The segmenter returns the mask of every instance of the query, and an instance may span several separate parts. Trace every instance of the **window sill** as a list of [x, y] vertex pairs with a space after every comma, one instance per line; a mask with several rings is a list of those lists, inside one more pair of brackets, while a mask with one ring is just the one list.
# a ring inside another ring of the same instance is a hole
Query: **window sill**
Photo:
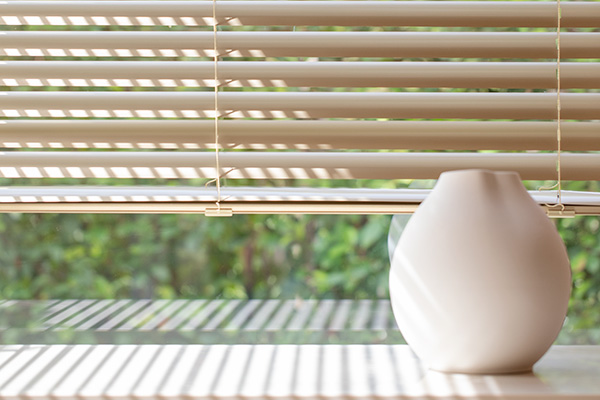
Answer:
[[444, 374], [425, 370], [406, 345], [5, 345], [0, 347], [0, 398], [109, 399], [163, 399], [187, 397], [212, 399], [251, 398], [285, 399], [302, 397], [327, 399], [354, 398], [377, 398], [480, 399], [484, 398], [505, 399], [587, 399], [600, 397], [600, 346], [554, 346], [536, 366], [533, 373], [512, 375], [478, 375]]

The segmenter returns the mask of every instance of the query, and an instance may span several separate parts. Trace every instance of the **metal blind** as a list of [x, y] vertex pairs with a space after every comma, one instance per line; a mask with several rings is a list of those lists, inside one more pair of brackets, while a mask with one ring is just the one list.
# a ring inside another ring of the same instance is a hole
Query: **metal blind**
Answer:
[[[544, 151], [556, 148], [556, 6], [555, 2], [487, 1], [216, 1], [219, 104], [220, 169], [216, 171], [214, 148], [214, 82], [213, 1], [10, 1], [0, 4], [1, 44], [0, 145], [7, 150], [0, 154], [0, 177], [15, 181], [0, 191], [0, 210], [45, 212], [203, 212], [214, 207], [217, 191], [200, 183], [219, 176], [260, 182], [257, 188], [225, 188], [221, 204], [232, 212], [410, 212], [423, 196], [404, 190], [382, 192], [324, 189], [316, 191], [284, 187], [305, 179], [433, 179], [446, 170], [469, 168], [518, 171], [524, 180], [555, 180], [556, 155]], [[567, 180], [600, 180], [600, 121], [600, 3], [589, 1], [562, 3], [561, 63], [563, 136], [562, 176]], [[599, 206], [598, 198], [587, 195], [585, 204], [574, 200], [579, 195], [566, 193], [563, 202], [577, 206]], [[89, 186], [103, 178], [122, 178], [132, 185]], [[44, 186], [23, 183], [34, 178]]]

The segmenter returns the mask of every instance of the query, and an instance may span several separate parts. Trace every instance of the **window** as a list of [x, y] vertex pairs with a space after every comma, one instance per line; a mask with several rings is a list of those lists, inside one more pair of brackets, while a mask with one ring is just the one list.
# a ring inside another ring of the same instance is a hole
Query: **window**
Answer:
[[[254, 381], [271, 396], [351, 393], [361, 395], [396, 395], [431, 385], [442, 393], [468, 393], [481, 382], [469, 379], [465, 387], [429, 376], [420, 387], [409, 376], [423, 373], [396, 331], [387, 299], [387, 230], [391, 214], [411, 213], [427, 194], [440, 172], [451, 169], [479, 168], [519, 170], [539, 204], [552, 203], [557, 193], [536, 189], [556, 177], [556, 6], [555, 2], [331, 1], [216, 1], [217, 31], [214, 35], [212, 1], [10, 1], [0, 5], [1, 40], [0, 160], [3, 260], [1, 312], [3, 324], [0, 371], [25, 371], [27, 376], [0, 372], [0, 394], [51, 393], [57, 396], [177, 394], [247, 395], [263, 394]], [[562, 3], [561, 38], [562, 166], [566, 209], [579, 215], [598, 215], [600, 203], [597, 193], [600, 96], [600, 2], [584, 1]], [[597, 344], [598, 314], [597, 216], [558, 221], [571, 252], [575, 284], [573, 311], [558, 343]], [[78, 343], [89, 347], [14, 347], [10, 344]], [[257, 371], [239, 381], [235, 392], [219, 376], [243, 376], [245, 371]], [[553, 353], [550, 359], [575, 365], [578, 355]], [[289, 373], [288, 359], [297, 360], [297, 375]], [[212, 347], [168, 347], [173, 344], [217, 345]], [[497, 378], [503, 393], [513, 386]], [[495, 393], [489, 381], [479, 393]], [[149, 365], [145, 375], [135, 372], [138, 365]], [[103, 348], [96, 343], [135, 345]], [[70, 372], [75, 365], [84, 370], [80, 375]], [[210, 218], [204, 215], [234, 215], [229, 218]], [[338, 365], [353, 365], [338, 374]], [[281, 344], [273, 347], [235, 345]], [[60, 384], [51, 376], [67, 376]]]

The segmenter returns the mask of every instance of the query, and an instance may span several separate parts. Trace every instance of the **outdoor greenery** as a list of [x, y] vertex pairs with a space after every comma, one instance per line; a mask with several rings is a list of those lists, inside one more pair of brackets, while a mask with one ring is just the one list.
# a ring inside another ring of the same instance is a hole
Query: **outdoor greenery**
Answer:
[[[571, 263], [572, 270], [573, 288], [570, 305], [570, 323], [572, 329], [597, 329], [600, 324], [600, 218], [595, 217], [581, 217], [559, 220], [558, 227], [567, 247]], [[566, 186], [573, 190], [582, 190], [599, 191], [598, 182], [571, 182]]]
[[296, 297], [365, 298], [387, 296], [387, 242], [388, 216], [351, 216], [243, 215], [230, 218], [208, 218], [201, 215], [130, 215], [4, 214], [0, 220], [2, 248], [0, 278], [4, 283], [0, 289], [3, 298], [36, 299], [59, 298], [216, 298], [292, 298]]

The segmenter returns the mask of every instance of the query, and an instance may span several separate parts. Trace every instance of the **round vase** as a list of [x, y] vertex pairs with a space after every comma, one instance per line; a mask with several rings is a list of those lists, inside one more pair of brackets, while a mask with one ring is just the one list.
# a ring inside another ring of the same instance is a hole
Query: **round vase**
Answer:
[[437, 371], [467, 373], [509, 373], [530, 371], [535, 363], [548, 349], [559, 333], [565, 318], [571, 287], [571, 270], [565, 247], [553, 224], [526, 191], [517, 173], [479, 170], [462, 170], [443, 173], [431, 193], [410, 219], [395, 249], [390, 272], [390, 294], [395, 319], [407, 343], [428, 367]]

